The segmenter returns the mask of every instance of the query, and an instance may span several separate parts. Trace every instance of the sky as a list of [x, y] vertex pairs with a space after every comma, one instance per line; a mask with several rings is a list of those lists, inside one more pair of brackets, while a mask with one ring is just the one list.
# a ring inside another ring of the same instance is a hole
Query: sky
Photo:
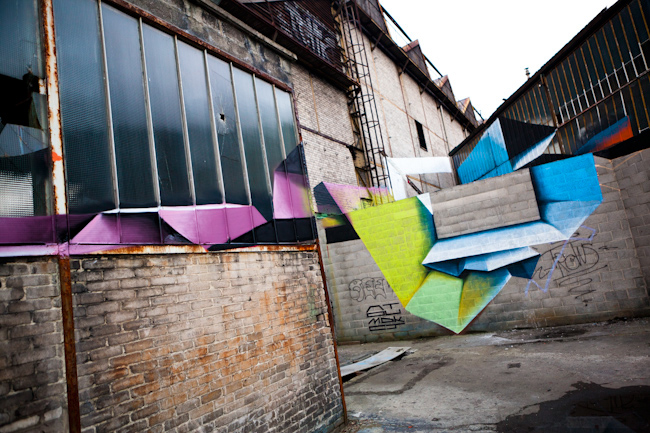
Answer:
[[[382, 5], [412, 40], [418, 39], [424, 53], [441, 73], [448, 76], [457, 100], [470, 97], [473, 105], [486, 120], [502, 102], [518, 89], [526, 81], [525, 68], [529, 67], [531, 76], [540, 68], [602, 10], [614, 4], [615, 0], [425, 0], [379, 0]], [[401, 45], [409, 42], [391, 33], [395, 41]]]

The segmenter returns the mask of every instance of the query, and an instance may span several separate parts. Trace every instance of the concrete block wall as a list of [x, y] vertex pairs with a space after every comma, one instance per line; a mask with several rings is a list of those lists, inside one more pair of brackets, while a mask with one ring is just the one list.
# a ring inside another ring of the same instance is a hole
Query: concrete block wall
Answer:
[[618, 180], [621, 191], [621, 196], [641, 267], [647, 288], [650, 288], [650, 158], [650, 148], [631, 155], [619, 158], [614, 160], [612, 169]]
[[53, 258], [36, 258], [32, 259], [0, 259], [0, 431], [4, 433], [43, 432], [63, 432], [67, 430], [67, 404], [61, 307], [59, 292], [57, 259]]
[[[643, 244], [645, 238], [647, 195], [643, 186], [647, 181], [646, 175], [637, 175], [644, 170], [647, 174], [645, 151], [627, 160], [634, 168], [626, 172], [621, 164], [625, 158], [613, 161], [596, 157], [596, 164], [604, 201], [569, 241], [533, 247], [542, 254], [531, 281], [514, 276], [468, 328], [467, 332], [550, 326], [608, 320], [618, 317], [646, 316], [650, 314], [650, 298], [648, 294], [647, 269], [643, 260], [647, 253]], [[327, 245], [328, 255], [324, 258], [338, 341], [369, 341], [402, 339], [452, 334], [445, 328], [411, 315], [400, 305], [383, 306], [398, 301], [392, 290], [387, 290], [381, 273], [360, 240]], [[372, 317], [367, 316], [371, 306], [370, 314], [376, 311], [387, 315], [399, 308], [401, 313], [390, 316], [396, 318], [394, 329], [370, 329]]]
[[[340, 243], [330, 244], [323, 249], [323, 260], [335, 324], [337, 342], [365, 342], [416, 338], [425, 335], [434, 335], [441, 328], [437, 325], [409, 313], [403, 308], [361, 240], [354, 240]], [[378, 323], [377, 317], [384, 317], [384, 323]]]
[[329, 327], [317, 253], [296, 251], [150, 256], [114, 256], [78, 258], [72, 261], [81, 418], [83, 432], [179, 432], [200, 431], [223, 432], [307, 432], [331, 430], [342, 418], [342, 406], [331, 332]]
[[596, 162], [603, 199], [602, 204], [585, 222], [569, 242], [561, 242], [534, 247], [542, 254], [531, 283], [524, 279], [513, 278], [471, 326], [473, 330], [511, 329], [517, 327], [539, 327], [607, 320], [617, 317], [630, 317], [650, 314], [650, 301], [622, 197], [624, 191], [614, 173], [612, 161], [596, 157]]
[[539, 220], [540, 216], [535, 194], [529, 170], [525, 169], [502, 176], [487, 179], [449, 189], [441, 190], [430, 194], [436, 232], [436, 236], [440, 239], [472, 233], [499, 227], [507, 226]]

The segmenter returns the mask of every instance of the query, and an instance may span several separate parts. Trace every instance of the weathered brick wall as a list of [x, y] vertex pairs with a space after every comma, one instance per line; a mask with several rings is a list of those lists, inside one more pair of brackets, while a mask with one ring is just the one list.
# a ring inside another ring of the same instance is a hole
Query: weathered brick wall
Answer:
[[[647, 163], [645, 152], [628, 159], [633, 168], [627, 171], [620, 165], [622, 160], [612, 162], [601, 158], [595, 158], [604, 201], [569, 241], [533, 247], [542, 254], [532, 281], [513, 277], [493, 300], [467, 329], [471, 332], [510, 329], [520, 327], [539, 327], [607, 320], [617, 317], [630, 317], [650, 314], [650, 301], [642, 268], [648, 250], [642, 243], [647, 240], [647, 202], [643, 184], [648, 182], [645, 174], [637, 175]], [[324, 261], [335, 319], [335, 327], [338, 341], [374, 341], [450, 334], [449, 330], [409, 314], [400, 304], [360, 240], [327, 245]], [[393, 325], [379, 329], [373, 321], [373, 312], [383, 313], [381, 309], [394, 319]]]
[[327, 431], [341, 421], [342, 409], [335, 358], [317, 255], [313, 252], [251, 252], [247, 253], [88, 257], [73, 260], [73, 284], [82, 425], [85, 432], [203, 431], [220, 432], [300, 432]]
[[56, 259], [48, 258], [20, 259], [0, 259], [0, 432], [62, 432], [67, 430], [67, 404], [62, 323], [58, 278], [58, 268]]
[[613, 168], [621, 190], [621, 195], [636, 248], [638, 257], [647, 287], [650, 288], [650, 172], [650, 149], [646, 149], [633, 155], [622, 157], [613, 161]]
[[[347, 107], [347, 99], [344, 92], [329, 85], [319, 78], [312, 75], [301, 66], [295, 65], [293, 69], [294, 91], [301, 126], [317, 132], [312, 132], [305, 129], [301, 130], [310, 185], [313, 188], [323, 181], [348, 185], [358, 185], [357, 178], [355, 171], [353, 157], [349, 149], [343, 143], [353, 145], [353, 134]], [[338, 141], [333, 141], [330, 137]]]

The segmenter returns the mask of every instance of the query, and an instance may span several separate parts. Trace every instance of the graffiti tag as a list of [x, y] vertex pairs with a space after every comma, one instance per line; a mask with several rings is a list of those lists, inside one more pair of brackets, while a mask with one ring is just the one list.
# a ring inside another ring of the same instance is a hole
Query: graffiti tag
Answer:
[[[555, 274], [555, 280], [558, 287], [570, 287], [568, 293], [575, 295], [576, 300], [596, 291], [588, 286], [593, 280], [591, 273], [607, 267], [607, 264], [601, 264], [598, 250], [610, 250], [615, 248], [603, 246], [598, 249], [592, 245], [597, 231], [589, 227], [581, 226], [590, 232], [587, 237], [582, 237], [578, 231], [570, 238], [541, 255], [540, 264], [533, 274], [533, 279], [529, 280], [526, 290], [527, 295], [531, 283], [544, 292], [548, 290], [551, 280]], [[543, 264], [552, 261], [552, 265], [548, 267]], [[543, 287], [536, 281], [545, 281]], [[586, 301], [590, 300], [582, 298]]]
[[394, 307], [400, 305], [399, 303], [388, 303], [390, 304], [374, 305], [369, 307], [366, 312], [366, 316], [371, 319], [368, 324], [370, 332], [378, 331], [393, 330], [400, 326], [405, 324], [403, 319], [401, 316], [402, 313], [400, 308]]
[[350, 282], [349, 287], [351, 297], [358, 302], [363, 302], [366, 298], [371, 297], [376, 300], [378, 296], [388, 297], [386, 295], [387, 289], [391, 290], [386, 280], [382, 278], [364, 278], [362, 279], [356, 279]]

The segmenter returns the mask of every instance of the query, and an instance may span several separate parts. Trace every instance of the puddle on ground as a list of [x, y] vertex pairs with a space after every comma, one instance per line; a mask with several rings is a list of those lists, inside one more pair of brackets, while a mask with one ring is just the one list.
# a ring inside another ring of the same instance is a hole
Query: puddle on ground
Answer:
[[569, 392], [558, 400], [541, 403], [539, 411], [533, 414], [510, 416], [496, 425], [498, 433], [538, 432], [602, 433], [606, 432], [629, 433], [650, 433], [650, 386], [638, 386], [613, 389], [603, 387], [596, 384], [579, 382], [572, 385], [576, 390]]

